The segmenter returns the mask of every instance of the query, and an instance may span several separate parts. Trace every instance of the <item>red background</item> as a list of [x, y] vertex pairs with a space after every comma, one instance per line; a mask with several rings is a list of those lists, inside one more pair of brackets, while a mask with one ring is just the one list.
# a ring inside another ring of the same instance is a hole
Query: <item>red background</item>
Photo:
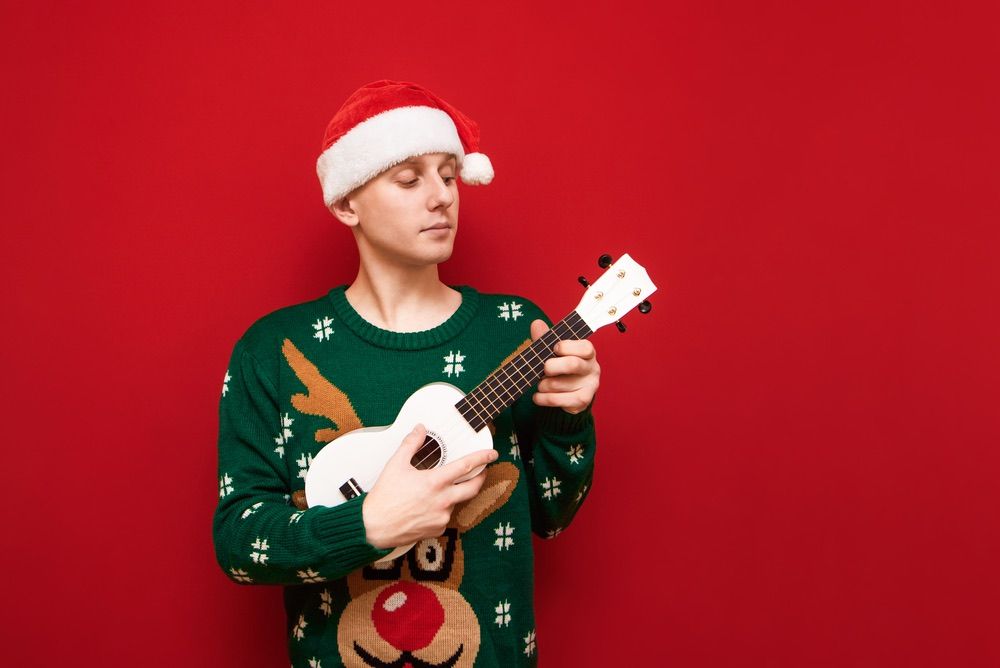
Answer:
[[594, 492], [573, 526], [557, 540], [538, 545], [538, 635], [543, 665], [800, 666], [994, 666], [1000, 664], [997, 412], [998, 22], [981, 5], [921, 2], [690, 2], [574, 6], [529, 2], [373, 5], [322, 2], [4, 3], [0, 25], [3, 83], [4, 448], [2, 661], [5, 665], [286, 666], [280, 589], [234, 586], [214, 563], [209, 525], [216, 498], [216, 405], [231, 345], [256, 317], [353, 279], [357, 259], [352, 237], [323, 207], [314, 167], [325, 123], [353, 89], [379, 77], [419, 81], [476, 119], [498, 176], [487, 188], [461, 187], [461, 224], [454, 258], [440, 267], [445, 281], [524, 294], [557, 319], [578, 303], [580, 274], [598, 277], [597, 256], [630, 252], [659, 286], [650, 315], [628, 315], [626, 335], [605, 327], [593, 337], [603, 372], [596, 412], [600, 453]]

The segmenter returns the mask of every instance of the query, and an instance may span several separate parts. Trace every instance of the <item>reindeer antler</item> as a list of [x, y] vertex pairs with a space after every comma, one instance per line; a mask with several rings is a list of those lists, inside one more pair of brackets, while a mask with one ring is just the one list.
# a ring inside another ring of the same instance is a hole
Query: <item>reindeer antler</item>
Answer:
[[291, 397], [291, 404], [302, 413], [328, 418], [336, 427], [316, 429], [315, 440], [324, 444], [333, 440], [344, 433], [363, 427], [347, 395], [328, 380], [322, 376], [317, 367], [304, 356], [301, 352], [287, 337], [283, 342], [282, 351], [288, 363], [298, 378], [307, 388], [309, 394], [297, 393]]

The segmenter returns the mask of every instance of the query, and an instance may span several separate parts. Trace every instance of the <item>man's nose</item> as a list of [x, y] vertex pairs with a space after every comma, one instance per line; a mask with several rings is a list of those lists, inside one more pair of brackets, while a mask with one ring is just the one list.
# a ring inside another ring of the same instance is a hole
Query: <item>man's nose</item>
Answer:
[[454, 195], [451, 191], [448, 185], [443, 178], [439, 177], [436, 180], [436, 187], [431, 201], [433, 205], [432, 208], [436, 208], [442, 204], [446, 208], [454, 202]]

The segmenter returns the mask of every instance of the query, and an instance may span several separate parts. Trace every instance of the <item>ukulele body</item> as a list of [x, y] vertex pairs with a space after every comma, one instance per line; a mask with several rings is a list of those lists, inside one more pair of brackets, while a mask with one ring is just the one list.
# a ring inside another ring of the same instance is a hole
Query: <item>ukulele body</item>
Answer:
[[[422, 386], [408, 398], [391, 425], [356, 429], [340, 436], [323, 447], [312, 460], [305, 479], [305, 493], [308, 506], [336, 506], [372, 488], [385, 466], [418, 422], [426, 427], [425, 443], [410, 463], [419, 468], [432, 468], [444, 465], [472, 452], [493, 448], [492, 434], [487, 426], [475, 432], [455, 406], [466, 394], [462, 390], [446, 382], [435, 382]], [[409, 550], [413, 544], [398, 547], [380, 561], [390, 560]], [[486, 467], [481, 466], [456, 482], [474, 477]]]

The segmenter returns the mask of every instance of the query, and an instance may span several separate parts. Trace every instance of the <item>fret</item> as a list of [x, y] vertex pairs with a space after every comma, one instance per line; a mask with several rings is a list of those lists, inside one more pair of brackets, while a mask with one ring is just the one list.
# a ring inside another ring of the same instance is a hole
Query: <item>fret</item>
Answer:
[[545, 360], [555, 356], [553, 348], [559, 340], [585, 339], [594, 333], [575, 310], [547, 331], [519, 354], [489, 376], [455, 405], [461, 415], [474, 430], [478, 431], [516, 401], [543, 377]]

